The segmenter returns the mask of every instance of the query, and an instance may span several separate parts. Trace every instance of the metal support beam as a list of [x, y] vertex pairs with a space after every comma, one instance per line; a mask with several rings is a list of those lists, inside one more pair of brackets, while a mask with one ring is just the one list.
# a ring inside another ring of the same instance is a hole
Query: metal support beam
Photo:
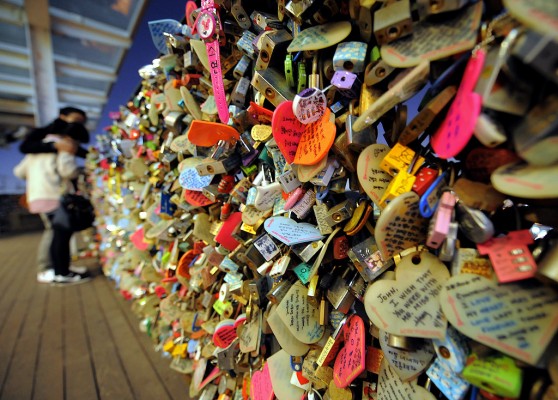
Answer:
[[33, 87], [29, 84], [11, 81], [0, 81], [0, 96], [1, 98], [1, 93], [18, 96], [27, 97], [32, 97], [35, 92]]
[[52, 27], [53, 31], [64, 35], [84, 40], [89, 40], [108, 45], [126, 48], [130, 47], [132, 42], [130, 38], [112, 34], [112, 31], [103, 31], [75, 22], [62, 19], [55, 16], [52, 19]]
[[29, 102], [23, 101], [0, 99], [0, 112], [13, 113], [18, 113], [23, 114], [34, 115], [35, 109], [34, 104]]
[[32, 57], [32, 72], [33, 82], [36, 94], [36, 100], [37, 108], [36, 121], [37, 125], [45, 125], [51, 120], [58, 116], [58, 97], [56, 87], [56, 77], [55, 73], [53, 51], [50, 28], [50, 22], [48, 0], [25, 0], [25, 8], [29, 22], [28, 37], [30, 45]]
[[82, 77], [86, 77], [92, 79], [108, 82], [115, 82], [117, 77], [115, 73], [108, 73], [80, 66], [74, 65], [65, 64], [60, 62], [56, 62], [56, 68], [57, 74], [81, 78]]
[[30, 60], [28, 55], [2, 50], [0, 50], [0, 60], [2, 60], [2, 64], [13, 67], [28, 69], [30, 68]]
[[26, 21], [26, 17], [23, 9], [15, 5], [3, 2], [0, 2], [0, 21], [22, 26]]

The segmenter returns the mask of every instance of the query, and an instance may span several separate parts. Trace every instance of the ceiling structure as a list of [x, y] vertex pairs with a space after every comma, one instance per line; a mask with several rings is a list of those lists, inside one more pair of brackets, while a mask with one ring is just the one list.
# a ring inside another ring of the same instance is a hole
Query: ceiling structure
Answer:
[[59, 107], [74, 106], [84, 109], [88, 115], [88, 129], [94, 132], [127, 49], [131, 46], [131, 38], [148, 0], [0, 0], [0, 137], [23, 126], [33, 127], [45, 125], [58, 116]]

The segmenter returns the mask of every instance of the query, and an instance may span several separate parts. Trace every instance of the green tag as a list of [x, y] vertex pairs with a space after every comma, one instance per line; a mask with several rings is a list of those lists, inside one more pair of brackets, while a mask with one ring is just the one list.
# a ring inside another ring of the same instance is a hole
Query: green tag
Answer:
[[216, 300], [213, 305], [213, 309], [220, 315], [222, 316], [227, 310], [228, 309], [232, 309], [232, 307], [231, 303], [227, 301], [223, 302], [219, 300]]
[[374, 62], [379, 60], [381, 56], [380, 49], [378, 46], [374, 46], [376, 47], [373, 47], [371, 52], [370, 55], [371, 61]]
[[494, 394], [505, 397], [514, 398], [519, 398], [521, 392], [522, 380], [522, 370], [516, 366], [514, 360], [508, 356], [500, 355], [480, 359], [476, 359], [465, 367], [462, 374], [463, 378], [475, 386]]
[[305, 263], [300, 264], [294, 268], [294, 271], [298, 277], [301, 282], [306, 285], [309, 281], [310, 271], [311, 271], [311, 267], [310, 265]]

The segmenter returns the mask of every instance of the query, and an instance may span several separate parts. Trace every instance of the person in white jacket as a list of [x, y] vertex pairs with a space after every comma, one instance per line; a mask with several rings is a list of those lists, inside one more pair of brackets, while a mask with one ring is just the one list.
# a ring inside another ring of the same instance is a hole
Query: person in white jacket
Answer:
[[[75, 178], [78, 172], [75, 156], [72, 152], [60, 149], [58, 153], [49, 153], [27, 154], [19, 164], [15, 167], [13, 172], [18, 178], [26, 180], [26, 197], [30, 213], [42, 214], [50, 222], [54, 213], [60, 205], [60, 197], [66, 190], [70, 179]], [[88, 280], [87, 276], [70, 271], [70, 240], [72, 235], [71, 231], [53, 228], [53, 235], [49, 250], [51, 260], [53, 264], [54, 274], [53, 281], [60, 284], [79, 283]], [[66, 144], [72, 144], [73, 140], [68, 136], [49, 134], [44, 141], [66, 142]], [[77, 146], [59, 146], [63, 149], [71, 149]]]

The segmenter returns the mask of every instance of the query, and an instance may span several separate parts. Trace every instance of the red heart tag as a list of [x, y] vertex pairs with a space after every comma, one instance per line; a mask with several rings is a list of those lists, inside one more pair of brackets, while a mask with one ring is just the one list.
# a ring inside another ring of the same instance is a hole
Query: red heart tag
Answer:
[[201, 193], [203, 192], [190, 190], [185, 189], [183, 192], [184, 199], [191, 205], [197, 207], [201, 207], [209, 205], [214, 203], [215, 202], [211, 200]]
[[263, 371], [257, 371], [253, 373], [251, 381], [250, 394], [250, 398], [254, 400], [273, 400], [274, 394], [267, 362], [262, 370]]
[[273, 114], [272, 125], [273, 136], [281, 152], [289, 165], [294, 161], [300, 139], [307, 127], [299, 121], [293, 112], [292, 106], [293, 102], [291, 101], [286, 101], [277, 106]]
[[338, 354], [334, 366], [334, 381], [336, 386], [340, 388], [345, 388], [358, 376], [365, 370], [365, 329], [363, 319], [354, 314], [348, 321], [345, 327], [345, 344]]

